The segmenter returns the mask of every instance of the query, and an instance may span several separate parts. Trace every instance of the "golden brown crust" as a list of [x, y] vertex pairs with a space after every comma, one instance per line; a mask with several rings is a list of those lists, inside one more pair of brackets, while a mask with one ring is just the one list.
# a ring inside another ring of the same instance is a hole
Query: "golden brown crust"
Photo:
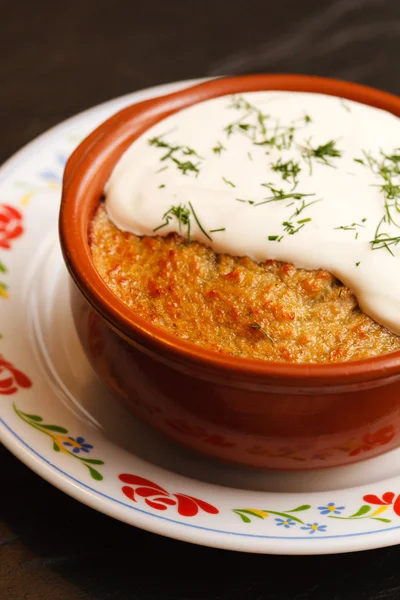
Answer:
[[[120, 231], [108, 218], [104, 204], [100, 204], [91, 222], [90, 243], [94, 263], [102, 278], [115, 294], [134, 311], [152, 323], [179, 337], [215, 351], [251, 358], [280, 361], [315, 363], [340, 362], [376, 356], [400, 349], [400, 339], [361, 312], [351, 291], [325, 270], [309, 271], [272, 260], [259, 264], [247, 257], [235, 257], [217, 254], [209, 248], [196, 242], [188, 244], [176, 234], [165, 237], [140, 237]], [[249, 326], [260, 325], [264, 331]]]

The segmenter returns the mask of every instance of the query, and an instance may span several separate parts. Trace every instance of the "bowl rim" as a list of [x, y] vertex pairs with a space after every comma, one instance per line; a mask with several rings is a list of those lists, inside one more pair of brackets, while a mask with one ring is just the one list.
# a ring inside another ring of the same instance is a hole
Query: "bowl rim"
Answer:
[[[88, 224], [90, 217], [101, 198], [104, 183], [118, 159], [129, 145], [155, 123], [188, 106], [209, 99], [229, 94], [268, 90], [320, 93], [348, 99], [388, 111], [400, 117], [400, 97], [367, 86], [335, 79], [304, 75], [282, 74], [261, 74], [218, 78], [199, 83], [179, 91], [131, 105], [121, 110], [104, 122], [82, 141], [69, 158], [64, 173], [59, 225], [61, 247], [66, 265], [75, 283], [88, 302], [103, 319], [126, 340], [162, 361], [186, 369], [227, 377], [232, 381], [274, 382], [288, 386], [337, 386], [386, 379], [400, 375], [400, 351], [361, 360], [336, 363], [290, 363], [237, 357], [217, 352], [174, 336], [136, 314], [110, 290], [98, 273], [92, 261], [88, 239]], [[97, 193], [88, 193], [89, 189]]]

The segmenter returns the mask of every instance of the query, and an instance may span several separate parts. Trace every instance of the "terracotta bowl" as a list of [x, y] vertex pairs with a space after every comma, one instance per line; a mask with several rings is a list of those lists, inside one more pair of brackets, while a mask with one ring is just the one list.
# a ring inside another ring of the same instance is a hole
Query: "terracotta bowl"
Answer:
[[289, 364], [239, 358], [213, 352], [177, 338], [154, 326], [133, 312], [114, 295], [99, 276], [92, 262], [88, 241], [88, 227], [94, 211], [103, 193], [104, 185], [117, 161], [130, 144], [153, 124], [179, 110], [200, 101], [227, 94], [261, 90], [290, 90], [321, 93], [338, 96], [381, 108], [400, 116], [400, 99], [386, 93], [355, 84], [315, 77], [284, 75], [258, 75], [212, 80], [176, 93], [130, 106], [109, 119], [84, 140], [71, 156], [65, 169], [60, 220], [60, 236], [65, 261], [71, 276], [71, 297], [74, 319], [84, 349], [98, 375], [132, 413], [180, 443], [218, 459], [255, 467], [297, 470], [342, 465], [373, 457], [400, 445], [400, 352], [365, 360], [329, 365]]

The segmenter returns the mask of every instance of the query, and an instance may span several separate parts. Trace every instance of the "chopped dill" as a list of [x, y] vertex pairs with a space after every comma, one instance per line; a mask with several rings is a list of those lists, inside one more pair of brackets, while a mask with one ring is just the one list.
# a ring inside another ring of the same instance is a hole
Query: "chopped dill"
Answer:
[[222, 177], [222, 180], [228, 185], [234, 188], [237, 186], [231, 181], [224, 177]]
[[273, 344], [276, 342], [274, 340], [262, 326], [257, 323], [253, 323], [253, 324], [248, 325], [248, 328], [258, 330], [263, 333], [266, 338]]
[[205, 230], [201, 224], [199, 220], [191, 202], [188, 202], [190, 208], [194, 218], [198, 226], [205, 236], [211, 241], [213, 240]]
[[243, 203], [247, 203], [253, 205], [255, 202], [253, 200], [249, 200], [237, 198], [234, 199], [237, 201]]
[[178, 222], [178, 226], [180, 233], [182, 230], [182, 226], [187, 226], [187, 240], [190, 244], [191, 237], [190, 212], [188, 208], [181, 204], [177, 206], [172, 206], [169, 210], [165, 212], [162, 218], [165, 221], [160, 225], [152, 230], [155, 232], [168, 225], [173, 217], [177, 218]]
[[[167, 142], [159, 136], [157, 136], [148, 140], [149, 144], [159, 149], [163, 149], [167, 151], [160, 159], [161, 162], [171, 160], [181, 172], [185, 175], [192, 173], [197, 177], [200, 171], [199, 170], [200, 162], [194, 163], [193, 161], [185, 159], [188, 156], [194, 156], [200, 160], [204, 159], [191, 147], [183, 145], [173, 145]], [[167, 166], [156, 171], [159, 172], [169, 167]], [[178, 153], [179, 158], [176, 157]]]
[[198, 163], [196, 166], [192, 161], [188, 161], [182, 162], [177, 159], [173, 157], [172, 158], [173, 162], [176, 164], [178, 169], [181, 170], [184, 175], [187, 175], [188, 172], [194, 172], [197, 176], [199, 173]]
[[284, 163], [280, 157], [276, 162], [271, 164], [272, 171], [279, 173], [281, 176], [283, 181], [287, 181], [292, 183], [295, 188], [298, 183], [297, 177], [301, 170], [299, 163], [292, 160], [292, 159], [285, 162]]
[[312, 159], [314, 159], [318, 162], [327, 166], [334, 167], [336, 166], [332, 163], [332, 159], [342, 157], [342, 152], [336, 146], [335, 140], [331, 140], [324, 144], [320, 145], [316, 147], [312, 147], [309, 140], [308, 140], [305, 147], [302, 149], [302, 153], [303, 157], [309, 164], [310, 174], [312, 174]]
[[355, 231], [357, 227], [365, 227], [364, 222], [365, 224], [366, 218], [363, 218], [361, 223], [357, 223], [355, 222], [349, 225], [342, 226], [336, 227], [333, 229], [338, 230], [351, 231]]
[[266, 198], [262, 201], [255, 204], [255, 206], [259, 206], [263, 204], [276, 201], [280, 201], [288, 199], [300, 200], [305, 197], [316, 195], [314, 194], [307, 194], [295, 192], [291, 192], [287, 193], [282, 189], [274, 188], [272, 184], [268, 183], [262, 183], [261, 186], [266, 187], [272, 192], [272, 196]]
[[301, 205], [297, 207], [296, 208], [294, 212], [291, 216], [289, 220], [298, 216], [306, 209], [310, 206], [316, 203], [321, 202], [321, 199], [317, 199], [307, 203], [305, 200], [301, 200]]
[[[178, 221], [178, 229], [180, 233], [183, 227], [187, 227], [187, 240], [189, 244], [191, 241], [191, 214], [199, 227], [199, 228], [208, 239], [212, 241], [212, 239], [200, 222], [191, 202], [188, 202], [189, 208], [182, 204], [176, 206], [172, 206], [169, 210], [165, 212], [162, 218], [163, 222], [157, 227], [152, 230], [155, 232], [170, 224], [171, 219], [175, 217]], [[217, 231], [221, 231], [224, 229], [218, 229]]]
[[374, 237], [370, 242], [372, 250], [386, 249], [390, 254], [394, 255], [392, 248], [396, 246], [400, 243], [400, 236], [394, 235], [389, 231], [383, 231], [385, 225], [388, 229], [391, 225], [400, 229], [399, 212], [400, 214], [400, 148], [396, 148], [392, 153], [388, 154], [380, 150], [379, 157], [372, 156], [372, 152], [362, 151], [363, 158], [354, 158], [353, 160], [365, 167], [370, 169], [373, 174], [381, 179], [380, 184], [374, 184], [379, 187], [384, 199], [383, 215], [376, 228]]
[[284, 221], [282, 224], [284, 228], [284, 231], [289, 235], [293, 235], [297, 233], [304, 227], [306, 223], [311, 222], [312, 218], [305, 218], [307, 219], [302, 219], [297, 221], [294, 225], [292, 221]]
[[226, 149], [219, 140], [214, 147], [213, 146], [212, 150], [216, 155], [220, 155], [223, 150], [227, 150]]
[[275, 148], [279, 150], [289, 150], [292, 146], [294, 138], [294, 134], [296, 129], [293, 125], [287, 126], [280, 126], [278, 121], [276, 123], [273, 132], [271, 136], [260, 141], [253, 141], [253, 144], [259, 146], [269, 146], [270, 149]]

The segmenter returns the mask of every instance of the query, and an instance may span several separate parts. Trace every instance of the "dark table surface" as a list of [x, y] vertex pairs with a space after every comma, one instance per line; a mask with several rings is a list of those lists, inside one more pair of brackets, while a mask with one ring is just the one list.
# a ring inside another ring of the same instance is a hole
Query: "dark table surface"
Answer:
[[[0, 160], [4, 160], [31, 139], [58, 122], [86, 108], [113, 97], [164, 82], [211, 75], [256, 72], [292, 72], [317, 74], [353, 80], [400, 94], [400, 0], [246, 0], [169, 0], [126, 0], [61, 0], [57, 2], [1, 0], [0, 39], [0, 113], [1, 117]], [[2, 447], [0, 451], [0, 600], [146, 600], [269, 600], [303, 599], [394, 600], [400, 598], [400, 547], [339, 556], [295, 557], [248, 555], [197, 547], [152, 535], [112, 520], [76, 502], [37, 477]]]

